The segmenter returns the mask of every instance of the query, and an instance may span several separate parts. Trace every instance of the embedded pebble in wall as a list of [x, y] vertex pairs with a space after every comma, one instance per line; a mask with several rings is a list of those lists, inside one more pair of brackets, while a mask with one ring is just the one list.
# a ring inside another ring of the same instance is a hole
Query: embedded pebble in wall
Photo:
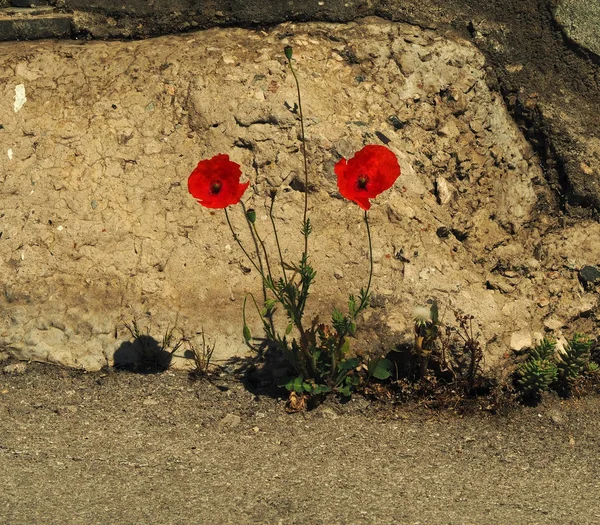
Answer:
[[20, 84], [15, 86], [15, 90], [14, 111], [15, 113], [21, 110], [23, 106], [27, 100], [25, 92], [25, 88], [24, 84]]

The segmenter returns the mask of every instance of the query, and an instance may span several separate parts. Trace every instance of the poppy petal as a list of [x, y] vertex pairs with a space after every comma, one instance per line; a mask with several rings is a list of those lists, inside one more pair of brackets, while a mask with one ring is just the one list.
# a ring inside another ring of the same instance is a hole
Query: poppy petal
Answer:
[[188, 179], [188, 189], [192, 196], [203, 206], [209, 208], [223, 208], [239, 202], [250, 182], [240, 183], [241, 171], [240, 165], [229, 160], [228, 154], [220, 154], [209, 159], [200, 161]]
[[395, 154], [385, 146], [375, 145], [367, 145], [359, 151], [348, 161], [343, 158], [335, 165], [334, 170], [337, 176], [338, 187], [342, 196], [357, 203], [360, 207], [367, 210], [371, 207], [368, 199], [374, 198], [391, 187], [401, 172], [397, 159]]

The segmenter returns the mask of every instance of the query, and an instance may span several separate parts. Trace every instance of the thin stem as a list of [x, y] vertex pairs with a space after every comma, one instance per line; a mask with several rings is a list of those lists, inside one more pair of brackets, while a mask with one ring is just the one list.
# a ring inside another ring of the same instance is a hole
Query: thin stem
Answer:
[[274, 285], [275, 281], [274, 281], [270, 266], [268, 254], [265, 243], [261, 238], [259, 234], [255, 224], [251, 222], [251, 226], [257, 239], [261, 246], [264, 254], [268, 275], [272, 284]]
[[303, 225], [304, 241], [304, 255], [306, 258], [308, 251], [308, 237], [309, 233], [307, 223], [308, 197], [308, 162], [307, 157], [304, 124], [300, 87], [298, 79], [290, 58], [288, 58], [288, 63], [291, 71], [294, 77], [297, 89], [299, 114], [300, 114], [301, 130], [302, 153], [303, 153], [305, 179], [304, 184], [305, 188], [304, 203]]
[[368, 219], [368, 214], [365, 209], [364, 217], [364, 221], [366, 225], [368, 239], [369, 255], [370, 266], [369, 277], [367, 287], [364, 295], [363, 304], [361, 304], [361, 310], [365, 306], [368, 300], [371, 283], [372, 279], [373, 271], [373, 259], [372, 242], [369, 222]]
[[262, 285], [263, 291], [263, 298], [265, 302], [267, 299], [267, 295], [266, 288], [264, 280], [264, 268], [260, 251], [256, 237], [251, 224], [248, 218], [247, 211], [244, 202], [240, 201], [246, 221], [248, 225], [250, 232], [252, 238], [254, 243], [257, 256], [260, 268], [260, 272], [263, 277], [263, 281]]
[[[269, 265], [268, 256], [264, 244], [260, 239], [254, 224], [249, 220], [246, 208], [244, 203], [240, 201], [254, 244], [260, 268], [260, 272], [262, 279], [263, 302], [266, 303], [268, 298], [267, 291], [267, 286], [279, 299], [279, 297], [274, 288], [274, 283]], [[262, 260], [258, 243], [257, 237], [261, 244], [264, 252], [267, 269], [270, 280], [270, 284], [266, 282]], [[267, 316], [271, 330], [274, 334], [275, 330], [272, 313]]]
[[283, 258], [280, 244], [279, 240], [276, 225], [273, 216], [274, 198], [273, 198], [270, 205], [269, 214], [273, 229], [276, 243], [278, 251], [280, 262], [282, 270], [283, 278], [285, 284], [287, 287], [288, 282]]
[[[261, 312], [261, 311], [255, 298], [253, 294], [252, 293], [248, 293], [245, 298], [244, 301], [244, 309], [247, 297], [250, 296], [256, 309], [259, 316], [260, 317], [262, 317]], [[245, 322], [245, 317], [244, 318], [244, 324]], [[245, 316], [245, 311], [244, 310], [244, 314]]]
[[224, 208], [226, 219], [234, 238], [234, 239], [242, 250], [246, 257], [254, 267], [258, 271], [262, 278], [264, 283], [265, 277], [262, 268], [259, 268], [247, 251], [244, 247], [239, 239], [239, 237], [235, 231], [230, 220], [227, 208]]

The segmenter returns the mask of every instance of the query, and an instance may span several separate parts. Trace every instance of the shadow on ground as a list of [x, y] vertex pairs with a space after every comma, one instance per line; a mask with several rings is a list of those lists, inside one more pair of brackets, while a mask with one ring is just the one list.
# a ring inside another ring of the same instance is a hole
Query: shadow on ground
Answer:
[[164, 349], [158, 341], [149, 335], [141, 335], [132, 341], [124, 341], [115, 352], [113, 356], [114, 362], [114, 368], [142, 374], [155, 374], [167, 371], [171, 364], [173, 353]]

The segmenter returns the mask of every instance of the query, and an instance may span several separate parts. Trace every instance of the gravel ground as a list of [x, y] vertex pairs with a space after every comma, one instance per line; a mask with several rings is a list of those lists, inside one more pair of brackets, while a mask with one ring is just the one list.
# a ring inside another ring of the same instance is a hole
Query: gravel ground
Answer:
[[412, 406], [373, 403], [359, 397], [344, 405], [332, 399], [311, 412], [285, 414], [284, 400], [250, 393], [238, 380], [192, 381], [184, 373], [166, 372], [155, 376], [121, 372], [84, 373], [31, 363], [23, 374], [0, 375], [0, 524], [200, 523], [239, 524], [543, 524], [599, 524], [600, 403], [596, 395], [566, 402], [551, 398], [536, 408], [522, 407], [502, 416], [480, 413], [462, 417], [449, 411], [435, 412]]

